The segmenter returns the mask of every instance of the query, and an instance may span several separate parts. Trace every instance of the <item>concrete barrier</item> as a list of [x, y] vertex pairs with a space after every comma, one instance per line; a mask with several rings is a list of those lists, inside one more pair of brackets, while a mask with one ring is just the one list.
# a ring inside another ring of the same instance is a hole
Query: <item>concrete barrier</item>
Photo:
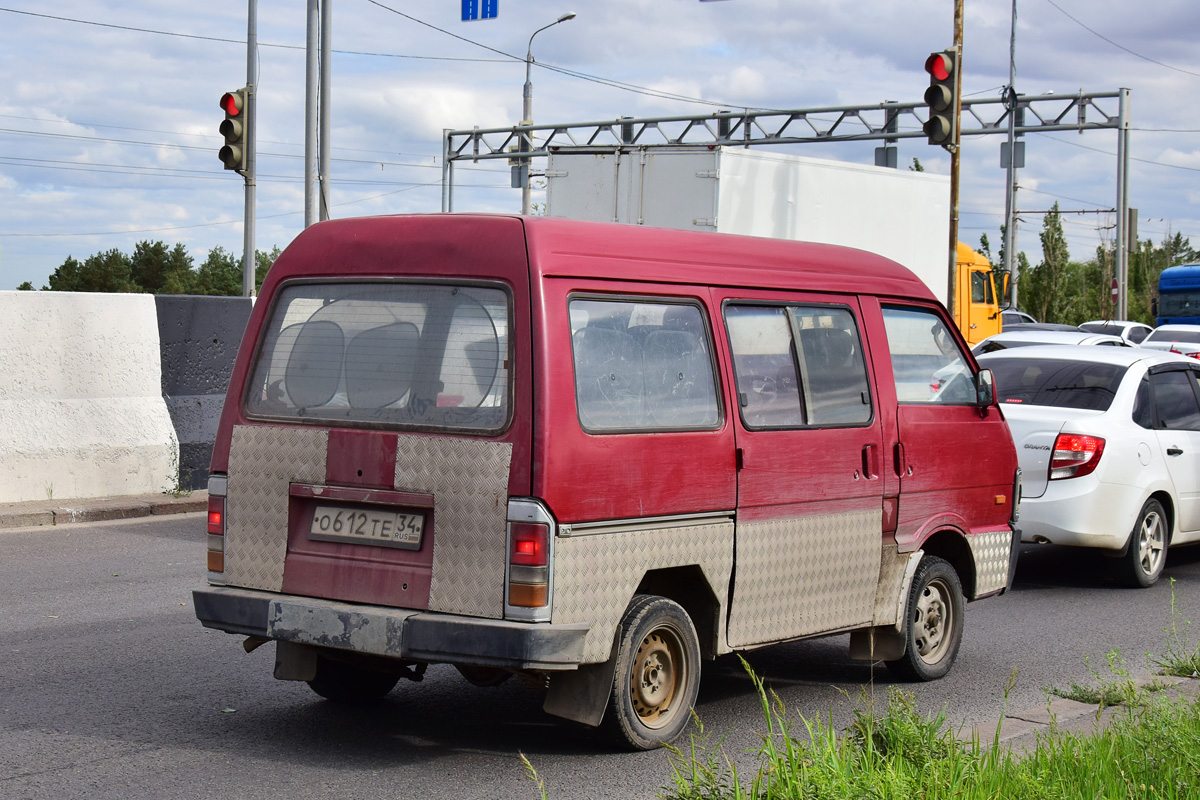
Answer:
[[177, 437], [163, 397], [156, 300], [151, 295], [0, 291], [0, 472], [0, 502], [138, 494], [163, 491], [177, 486], [179, 455]]
[[184, 489], [205, 489], [212, 449], [229, 379], [244, 329], [252, 308], [252, 300], [244, 297], [213, 297], [160, 295], [155, 297], [161, 346], [162, 391], [179, 441], [179, 484]]

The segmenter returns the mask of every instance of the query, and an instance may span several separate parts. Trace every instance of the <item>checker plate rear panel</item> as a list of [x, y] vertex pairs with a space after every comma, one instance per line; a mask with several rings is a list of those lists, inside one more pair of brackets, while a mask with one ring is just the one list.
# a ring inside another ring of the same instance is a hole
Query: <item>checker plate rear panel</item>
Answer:
[[434, 494], [435, 514], [433, 565], [429, 610], [499, 619], [503, 616], [504, 586], [507, 549], [506, 529], [508, 484], [512, 453], [512, 443], [443, 437], [402, 435], [398, 439], [395, 478], [396, 490]]
[[234, 427], [230, 448], [228, 494], [226, 501], [225, 578], [227, 585], [279, 592], [282, 588], [288, 533], [289, 487], [291, 482], [325, 484], [328, 435], [326, 430], [310, 428], [244, 425]]

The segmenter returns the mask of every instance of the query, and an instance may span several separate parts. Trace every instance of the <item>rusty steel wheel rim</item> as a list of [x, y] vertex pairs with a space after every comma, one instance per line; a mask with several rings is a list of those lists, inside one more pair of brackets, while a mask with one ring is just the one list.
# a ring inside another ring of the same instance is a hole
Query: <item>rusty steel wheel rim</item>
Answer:
[[919, 656], [926, 664], [935, 664], [942, 659], [952, 644], [952, 632], [955, 624], [954, 611], [950, 586], [943, 578], [935, 578], [925, 587], [917, 601], [913, 621], [914, 645]]
[[679, 712], [675, 700], [680, 696], [688, 678], [683, 646], [680, 636], [670, 628], [661, 627], [653, 630], [642, 640], [635, 655], [630, 676], [630, 695], [634, 711], [643, 724], [651, 728], [660, 728], [668, 724]]

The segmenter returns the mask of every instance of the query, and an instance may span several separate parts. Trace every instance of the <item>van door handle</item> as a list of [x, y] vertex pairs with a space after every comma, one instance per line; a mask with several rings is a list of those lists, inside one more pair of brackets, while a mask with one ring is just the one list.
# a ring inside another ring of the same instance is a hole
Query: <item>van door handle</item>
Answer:
[[897, 476], [903, 476], [904, 472], [904, 448], [902, 443], [896, 442], [893, 448], [893, 463], [894, 471]]
[[1166, 450], [1166, 454], [1170, 456], [1178, 456], [1183, 454], [1183, 450], [1176, 446], [1171, 446]]
[[879, 475], [878, 450], [875, 444], [867, 444], [862, 449], [862, 473], [865, 478], [870, 479], [877, 479]]

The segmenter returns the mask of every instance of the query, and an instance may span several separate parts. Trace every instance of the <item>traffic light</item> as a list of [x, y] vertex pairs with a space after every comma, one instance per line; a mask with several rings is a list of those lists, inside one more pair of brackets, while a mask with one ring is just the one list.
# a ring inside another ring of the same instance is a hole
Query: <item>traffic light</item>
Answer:
[[226, 170], [245, 170], [247, 132], [249, 127], [248, 114], [246, 107], [246, 89], [242, 88], [231, 92], [227, 92], [221, 97], [220, 104], [225, 113], [225, 118], [218, 128], [225, 141], [219, 152], [219, 157]]
[[925, 62], [925, 70], [930, 76], [930, 84], [924, 95], [925, 101], [929, 108], [929, 118], [923, 128], [930, 144], [948, 146], [954, 143], [958, 121], [956, 92], [957, 84], [958, 57], [956, 49], [949, 49], [944, 51], [932, 53]]

